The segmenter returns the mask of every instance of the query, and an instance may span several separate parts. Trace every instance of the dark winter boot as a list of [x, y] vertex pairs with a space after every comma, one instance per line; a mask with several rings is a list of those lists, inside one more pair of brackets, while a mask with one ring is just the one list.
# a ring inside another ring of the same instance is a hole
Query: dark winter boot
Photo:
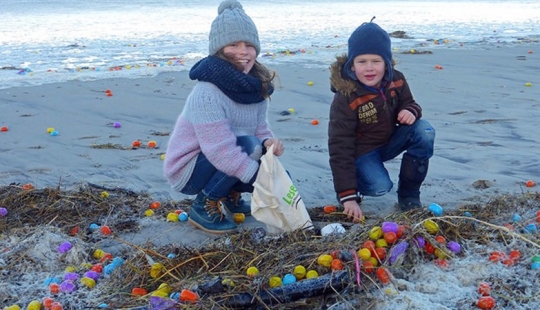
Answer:
[[415, 157], [405, 153], [402, 158], [401, 166], [400, 170], [397, 194], [398, 192], [398, 203], [402, 211], [407, 211], [416, 208], [422, 207], [420, 199], [420, 187], [427, 174], [429, 163], [429, 159], [421, 160]]
[[193, 226], [209, 233], [218, 234], [230, 233], [236, 231], [237, 225], [226, 218], [221, 209], [221, 200], [211, 200], [201, 192], [197, 196], [193, 203], [189, 212], [189, 223]]
[[240, 213], [242, 213], [247, 216], [251, 215], [251, 208], [250, 204], [243, 200], [240, 192], [232, 190], [231, 190], [227, 197], [226, 198], [223, 202], [226, 209], [229, 214]]

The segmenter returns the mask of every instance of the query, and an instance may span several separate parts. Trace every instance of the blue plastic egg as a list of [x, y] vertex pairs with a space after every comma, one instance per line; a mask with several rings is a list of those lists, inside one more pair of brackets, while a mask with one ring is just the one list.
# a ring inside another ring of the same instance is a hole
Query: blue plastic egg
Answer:
[[287, 274], [283, 277], [282, 284], [285, 285], [287, 285], [296, 282], [296, 277], [292, 274]]

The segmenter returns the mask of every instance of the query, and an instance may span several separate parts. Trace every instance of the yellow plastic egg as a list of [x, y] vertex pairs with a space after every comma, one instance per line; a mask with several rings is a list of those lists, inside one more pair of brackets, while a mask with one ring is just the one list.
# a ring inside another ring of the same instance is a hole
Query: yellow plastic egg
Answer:
[[161, 154], [160, 158], [163, 162], [165, 159], [165, 154]]
[[100, 197], [104, 198], [108, 198], [110, 196], [108, 192], [107, 191], [103, 191], [102, 193], [101, 191]]
[[152, 291], [151, 296], [155, 296], [159, 297], [168, 298], [169, 296], [169, 294], [165, 292], [157, 290], [153, 292]]
[[309, 86], [313, 86], [314, 84], [314, 82], [312, 81], [310, 81], [306, 84]]
[[5, 308], [5, 310], [21, 310], [21, 309], [18, 305], [14, 304], [16, 305], [12, 305]]
[[253, 277], [259, 274], [259, 270], [256, 267], [252, 266], [247, 269], [246, 274], [251, 277]]
[[233, 218], [234, 222], [237, 224], [243, 223], [245, 220], [245, 214], [243, 213], [234, 213]]
[[289, 108], [288, 111], [289, 112], [292, 114], [295, 113], [295, 109], [293, 108]]
[[310, 270], [308, 271], [307, 271], [306, 275], [306, 279], [308, 279], [317, 278], [319, 275], [317, 271], [315, 270]]
[[227, 278], [222, 280], [222, 284], [226, 286], [235, 287], [235, 284], [233, 280]]
[[167, 221], [172, 222], [178, 222], [179, 219], [178, 214], [177, 214], [173, 212], [169, 213], [168, 213], [167, 217]]
[[296, 278], [298, 280], [304, 279], [306, 275], [306, 269], [305, 267], [301, 265], [296, 265], [293, 270], [293, 274]]
[[161, 291], [167, 293], [167, 295], [171, 293], [172, 290], [169, 284], [165, 283], [161, 283], [157, 290], [157, 291]]
[[388, 247], [388, 245], [387, 241], [383, 238], [379, 239], [375, 242], [376, 247], [379, 248], [384, 247], [384, 248]]
[[77, 269], [73, 266], [69, 266], [65, 268], [65, 272], [73, 272]]
[[528, 82], [526, 83], [525, 84], [526, 87], [531, 87], [532, 85], [532, 83]]
[[371, 256], [371, 252], [370, 250], [366, 248], [361, 248], [357, 253], [360, 258], [365, 261], [368, 260]]
[[431, 234], [435, 234], [439, 231], [439, 227], [437, 223], [430, 219], [427, 219], [423, 224], [425, 229]]
[[40, 301], [34, 300], [30, 302], [27, 307], [27, 310], [39, 310], [41, 309], [41, 305]]
[[55, 130], [53, 127], [48, 127], [50, 128], [46, 128], [48, 129], [46, 130], [48, 134], [49, 134]]
[[163, 270], [164, 266], [160, 263], [155, 263], [151, 266], [150, 275], [152, 278], [156, 278], [162, 275], [163, 274]]
[[434, 253], [438, 258], [443, 259], [444, 259], [448, 258], [448, 255], [443, 251], [437, 248], [434, 251]]
[[331, 255], [327, 254], [323, 254], [318, 257], [318, 264], [321, 266], [326, 267], [330, 267], [332, 262], [333, 258]]
[[86, 287], [90, 289], [94, 288], [96, 284], [95, 280], [91, 278], [87, 277], [83, 277], [82, 279], [81, 277], [81, 284]]
[[145, 216], [150, 217], [154, 215], [156, 213], [151, 209], [147, 209], [145, 212]]
[[374, 265], [372, 266], [377, 267], [379, 264], [379, 260], [378, 262], [377, 258], [373, 257], [370, 257], [368, 261], [369, 261]]
[[104, 251], [100, 249], [96, 249], [93, 254], [93, 257], [97, 259], [102, 259], [105, 254], [105, 252]]
[[269, 279], [269, 284], [270, 288], [273, 288], [278, 287], [282, 285], [282, 281], [281, 277], [277, 276], [274, 276]]
[[375, 226], [370, 230], [369, 235], [369, 239], [376, 241], [383, 237], [383, 233], [384, 235], [382, 228], [379, 226]]

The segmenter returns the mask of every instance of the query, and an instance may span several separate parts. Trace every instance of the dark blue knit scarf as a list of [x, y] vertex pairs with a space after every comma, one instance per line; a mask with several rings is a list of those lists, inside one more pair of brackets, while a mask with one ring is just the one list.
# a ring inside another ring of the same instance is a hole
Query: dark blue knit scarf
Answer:
[[[244, 104], [259, 103], [265, 99], [262, 95], [262, 81], [255, 77], [240, 71], [228, 62], [215, 56], [209, 56], [197, 62], [191, 69], [189, 75], [190, 79], [200, 81], [209, 82], [215, 85], [226, 95], [235, 102]], [[271, 82], [268, 87], [268, 95], [272, 94], [274, 89]]]

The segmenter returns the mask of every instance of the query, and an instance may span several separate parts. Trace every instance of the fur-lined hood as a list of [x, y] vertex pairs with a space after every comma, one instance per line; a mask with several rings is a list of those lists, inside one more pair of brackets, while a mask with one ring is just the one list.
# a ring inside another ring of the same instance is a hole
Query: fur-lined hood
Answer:
[[343, 94], [348, 95], [355, 92], [357, 88], [357, 83], [353, 80], [346, 76], [344, 72], [343, 67], [347, 61], [347, 54], [342, 54], [344, 55], [336, 56], [336, 61], [330, 65], [330, 74], [331, 90], [334, 92], [338, 92]]

